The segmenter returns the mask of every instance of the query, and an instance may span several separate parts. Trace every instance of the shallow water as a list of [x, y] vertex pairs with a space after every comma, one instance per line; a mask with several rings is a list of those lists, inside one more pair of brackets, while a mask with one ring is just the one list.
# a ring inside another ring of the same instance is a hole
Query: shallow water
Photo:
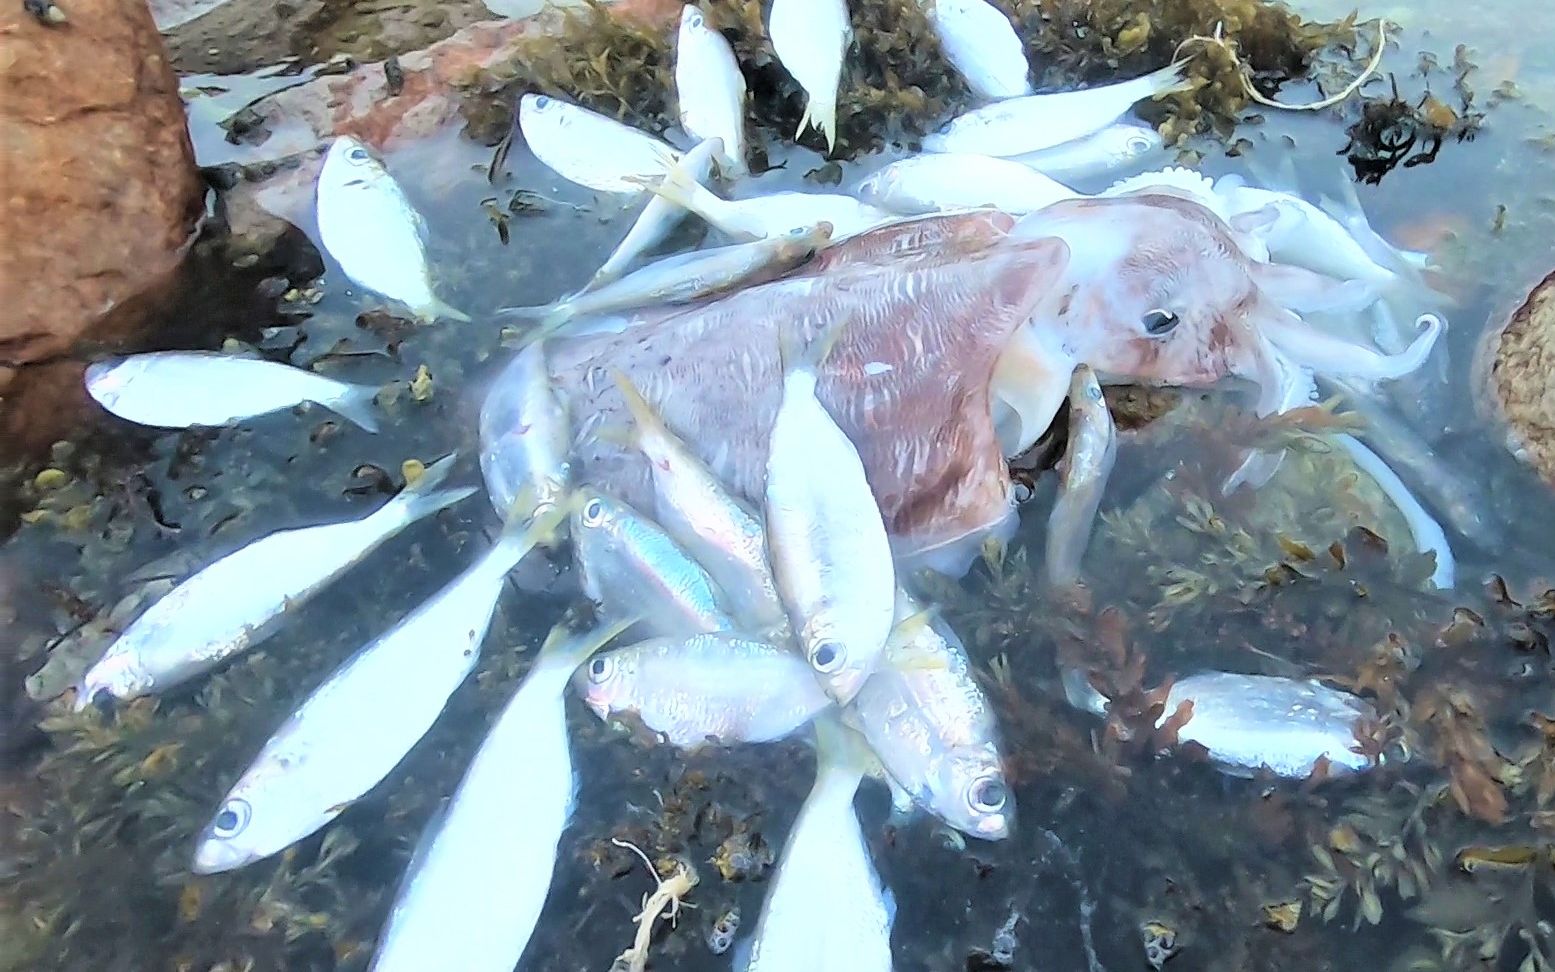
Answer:
[[[1466, 378], [1476, 343], [1548, 268], [1555, 217], [1555, 65], [1542, 0], [1518, 0], [1522, 18], [1441, 2], [1375, 9], [1406, 27], [1383, 69], [1407, 77], [1425, 49], [1450, 65], [1455, 43], [1473, 47], [1479, 99], [1513, 79], [1523, 96], [1495, 106], [1477, 139], [1357, 190], [1378, 231], [1402, 245], [1432, 249], [1443, 266], [1451, 329], [1427, 370], [1392, 389], [1394, 401], [1456, 473], [1484, 491], [1489, 531], [1460, 549], [1460, 591], [1426, 596], [1390, 517], [1324, 456], [1294, 458], [1253, 509], [1227, 501], [1222, 516], [1257, 533], [1240, 555], [1185, 499], [1216, 455], [1208, 427], [1228, 406], [1227, 396], [1189, 395], [1190, 406], [1124, 444], [1087, 566], [1098, 604], [1117, 604], [1129, 619], [1130, 649], [1149, 656], [1149, 683], [1201, 667], [1346, 676], [1382, 672], [1395, 650], [1417, 714], [1443, 696], [1466, 702], [1435, 721], [1435, 740], [1484, 732], [1506, 760], [1521, 759], [1507, 822], [1493, 827], [1457, 811], [1434, 750], [1401, 769], [1314, 787], [1229, 780], [1190, 760], [1093, 753], [1095, 723], [1063, 706], [1052, 655], [1075, 641], [1099, 651], [1101, 625], [1042, 600], [1021, 557], [1039, 558], [1051, 480], [1042, 481], [1004, 560], [939, 593], [978, 664], [1007, 659], [1007, 688], [994, 688], [1020, 811], [1011, 841], [961, 846], [925, 820], [894, 821], [883, 789], [867, 784], [858, 806], [879, 870], [898, 901], [894, 948], [900, 970], [972, 969], [1014, 917], [1014, 968], [1058, 971], [1143, 968], [1140, 925], [1155, 920], [1176, 930], [1181, 950], [1168, 969], [1432, 968], [1450, 934], [1501, 931], [1504, 969], [1523, 959], [1516, 926], [1549, 920], [1555, 887], [1548, 860], [1506, 873], [1455, 869], [1453, 855], [1472, 844], [1551, 846], [1555, 830], [1540, 774], [1555, 788], [1555, 741], [1540, 753], [1526, 723], [1531, 710], [1552, 713], [1550, 648], [1522, 648], [1524, 629], [1551, 637], [1551, 613], [1499, 605], [1479, 588], [1489, 571], [1504, 573], [1517, 600], [1530, 602], [1555, 571], [1555, 496], [1504, 451]], [[273, 314], [229, 333], [171, 320], [172, 346], [218, 346], [229, 336], [349, 380], [393, 384], [383, 435], [370, 436], [320, 410], [274, 415], [219, 433], [140, 430], [82, 410], [83, 432], [50, 459], [74, 481], [52, 493], [8, 483], [0, 508], [31, 511], [0, 546], [0, 625], [7, 625], [4, 797], [15, 844], [0, 940], [0, 963], [22, 968], [363, 968], [405, 858], [537, 643], [571, 600], [569, 582], [543, 563], [525, 564], [498, 614], [480, 668], [433, 731], [382, 786], [288, 856], [210, 879], [186, 873], [195, 832], [267, 735], [335, 663], [476, 556], [495, 519], [480, 498], [406, 531], [314, 603], [260, 651], [147, 707], [50, 723], [45, 737], [30, 729], [43, 716], [19, 691], [53, 643], [137, 588], [132, 575], [163, 557], [194, 554], [167, 574], [279, 527], [359, 515], [383, 494], [346, 495], [363, 463], [397, 476], [402, 461], [459, 451], [474, 478], [475, 416], [485, 383], [505, 358], [498, 329], [485, 324], [418, 327], [389, 321], [326, 260], [321, 280], [294, 269]], [[647, 875], [609, 836], [688, 858], [703, 878], [679, 927], [655, 943], [655, 968], [724, 969], [702, 936], [733, 905], [753, 928], [766, 882], [724, 879], [711, 861], [730, 835], [757, 833], [776, 854], [810, 781], [811, 757], [799, 742], [685, 756], [622, 739], [575, 703], [569, 709], [581, 792], [527, 969], [603, 969], [629, 942]], [[391, 154], [387, 164], [428, 221], [440, 295], [477, 318], [499, 305], [541, 303], [585, 281], [628, 225], [636, 208], [565, 183], [515, 146], [508, 180], [487, 184], [488, 151], [449, 131]], [[1347, 173], [1342, 126], [1330, 116], [1264, 113], [1265, 123], [1241, 128], [1253, 149], [1232, 159], [1207, 142], [1202, 168], [1210, 175], [1291, 161], [1308, 196], [1333, 190]], [[1355, 889], [1326, 924], [1302, 880], [1332, 858], [1342, 883], [1375, 887], [1398, 845], [1406, 862], [1436, 860], [1424, 900], [1379, 887], [1380, 921], [1366, 921]], [[1287, 557], [1275, 534], [1306, 542], [1319, 554], [1308, 579], [1269, 584], [1263, 571]], [[1322, 550], [1359, 522], [1394, 541], [1386, 559], [1351, 537], [1346, 570], [1327, 569]], [[252, 275], [207, 266], [209, 301], [251, 305]], [[823, 160], [798, 148], [751, 188], [789, 188]], [[203, 162], [246, 157], [193, 114]], [[1294, 934], [1263, 928], [1262, 905], [1304, 901]], [[1485, 626], [1461, 638], [1441, 635], [1460, 603], [1485, 617]], [[266, 265], [304, 269], [315, 260], [300, 237], [287, 239], [299, 252]], [[425, 364], [432, 396], [417, 402], [408, 383]], [[1323, 0], [1302, 5], [1312, 17], [1347, 13]], [[502, 243], [492, 213], [507, 214], [510, 243]]]

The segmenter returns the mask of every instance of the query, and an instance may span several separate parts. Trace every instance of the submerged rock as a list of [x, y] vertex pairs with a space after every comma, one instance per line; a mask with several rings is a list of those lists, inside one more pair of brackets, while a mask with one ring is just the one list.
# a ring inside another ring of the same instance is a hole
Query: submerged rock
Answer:
[[1501, 331], [1488, 335], [1480, 354], [1480, 372], [1487, 385], [1489, 407], [1508, 425], [1508, 444], [1513, 453], [1536, 468], [1548, 481], [1555, 484], [1555, 381], [1551, 375], [1555, 368], [1555, 270], [1534, 288]]
[[16, 3], [0, 15], [0, 127], [8, 156], [0, 218], [0, 279], [6, 279], [7, 311], [0, 323], [0, 367], [21, 365], [63, 355], [85, 334], [130, 326], [145, 313], [182, 258], [201, 210], [202, 188], [194, 164], [177, 83], [148, 8], [142, 0], [72, 0], [68, 26], [46, 26]]

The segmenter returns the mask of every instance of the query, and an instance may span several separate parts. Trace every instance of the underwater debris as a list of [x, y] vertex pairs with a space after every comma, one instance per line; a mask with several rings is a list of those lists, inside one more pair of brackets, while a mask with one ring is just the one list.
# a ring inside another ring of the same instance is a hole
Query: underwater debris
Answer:
[[[656, 890], [645, 896], [641, 911], [632, 921], [638, 926], [632, 945], [618, 956], [611, 965], [611, 972], [644, 972], [648, 959], [648, 952], [655, 923], [668, 910], [667, 920], [673, 924], [677, 921], [684, 897], [699, 883], [695, 870], [683, 860], [661, 861], [658, 867], [635, 845], [612, 838], [612, 843], [633, 850], [648, 868], [656, 883]], [[669, 871], [665, 877], [661, 871]]]
[[1145, 960], [1150, 967], [1158, 972], [1163, 966], [1182, 949], [1177, 939], [1177, 931], [1169, 925], [1159, 920], [1149, 920], [1142, 924], [1140, 930]]

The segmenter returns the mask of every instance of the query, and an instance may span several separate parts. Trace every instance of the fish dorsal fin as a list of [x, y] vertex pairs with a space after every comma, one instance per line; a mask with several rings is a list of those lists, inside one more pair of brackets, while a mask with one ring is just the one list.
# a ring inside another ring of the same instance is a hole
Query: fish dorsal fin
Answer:
[[1215, 194], [1213, 182], [1201, 173], [1181, 166], [1169, 166], [1157, 171], [1143, 173], [1117, 181], [1097, 195], [1105, 197], [1120, 196], [1149, 191], [1165, 190], [1197, 201], [1219, 214], [1223, 206]]

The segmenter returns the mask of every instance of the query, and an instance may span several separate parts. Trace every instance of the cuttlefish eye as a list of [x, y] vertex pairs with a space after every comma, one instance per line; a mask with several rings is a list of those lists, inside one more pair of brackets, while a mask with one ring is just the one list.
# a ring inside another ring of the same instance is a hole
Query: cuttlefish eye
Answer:
[[1152, 335], [1160, 335], [1168, 333], [1176, 327], [1180, 322], [1179, 316], [1171, 311], [1157, 308], [1149, 311], [1142, 317], [1141, 322], [1146, 332]]
[[996, 776], [985, 776], [973, 781], [968, 790], [968, 800], [972, 809], [979, 813], [997, 813], [1004, 807], [1008, 798], [1008, 791], [1004, 782]]
[[845, 657], [845, 651], [840, 644], [833, 642], [824, 642], [816, 647], [811, 656], [812, 665], [816, 671], [822, 674], [829, 674], [841, 668]]
[[588, 670], [590, 680], [597, 684], [607, 681], [610, 677], [614, 668], [613, 660], [607, 656], [595, 657], [590, 663]]
[[582, 518], [585, 525], [593, 527], [602, 523], [604, 519], [604, 507], [602, 501], [596, 498], [588, 501], [585, 505], [582, 512]]
[[211, 832], [216, 838], [226, 839], [236, 836], [246, 828], [252, 817], [252, 808], [245, 800], [234, 798], [226, 802], [217, 813], [212, 823]]
[[346, 154], [349, 161], [360, 163], [364, 163], [370, 160], [370, 154], [363, 148], [359, 146], [350, 149]]

